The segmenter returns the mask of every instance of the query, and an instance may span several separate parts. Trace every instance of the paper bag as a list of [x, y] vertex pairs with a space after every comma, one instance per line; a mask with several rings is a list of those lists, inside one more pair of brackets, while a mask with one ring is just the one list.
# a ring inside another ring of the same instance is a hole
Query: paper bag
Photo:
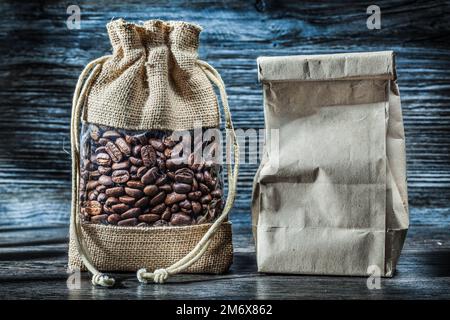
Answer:
[[258, 270], [262, 272], [308, 274], [347, 275], [364, 275], [376, 272], [382, 276], [393, 276], [409, 224], [405, 160], [405, 140], [399, 92], [397, 85], [393, 51], [381, 52], [307, 56], [263, 57], [258, 59], [259, 78], [263, 85], [266, 137], [263, 158], [255, 178], [252, 203], [253, 229], [256, 245]]

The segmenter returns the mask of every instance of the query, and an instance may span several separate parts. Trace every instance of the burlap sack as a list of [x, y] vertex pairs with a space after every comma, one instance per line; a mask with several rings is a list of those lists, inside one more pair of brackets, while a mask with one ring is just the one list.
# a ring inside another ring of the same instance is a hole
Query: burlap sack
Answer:
[[259, 77], [263, 85], [266, 127], [267, 131], [264, 156], [254, 182], [252, 210], [254, 235], [256, 242], [258, 270], [262, 272], [342, 275], [364, 275], [378, 271], [381, 276], [393, 276], [408, 227], [408, 210], [405, 159], [405, 142], [399, 92], [396, 82], [394, 56], [392, 52], [374, 52], [315, 56], [265, 57], [258, 59]]
[[223, 213], [214, 223], [194, 226], [174, 227], [123, 227], [85, 223], [80, 221], [78, 197], [79, 175], [79, 119], [94, 124], [130, 130], [189, 130], [199, 126], [206, 128], [219, 128], [220, 118], [217, 100], [211, 81], [219, 87], [225, 115], [227, 132], [236, 144], [223, 83], [218, 74], [210, 65], [197, 59], [200, 27], [184, 22], [149, 21], [139, 25], [117, 20], [107, 25], [113, 51], [113, 55], [100, 58], [88, 64], [80, 77], [74, 96], [72, 116], [72, 140], [73, 174], [72, 211], [69, 256], [69, 269], [87, 269], [94, 275], [92, 283], [107, 286], [113, 285], [114, 281], [97, 271], [135, 271], [140, 268], [158, 269], [153, 274], [144, 270], [138, 274], [139, 281], [146, 282], [148, 278], [161, 283], [171, 274], [182, 272], [203, 273], [221, 273], [227, 271], [232, 262], [233, 253], [230, 222], [226, 222], [226, 216], [233, 204], [238, 163], [235, 144], [235, 163], [234, 172], [228, 165], [229, 192]]

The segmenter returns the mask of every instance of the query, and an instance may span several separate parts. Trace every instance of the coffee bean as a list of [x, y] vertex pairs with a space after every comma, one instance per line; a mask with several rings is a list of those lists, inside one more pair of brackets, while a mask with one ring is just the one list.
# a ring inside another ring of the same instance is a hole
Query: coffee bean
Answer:
[[184, 200], [179, 203], [180, 208], [189, 209], [191, 209], [192, 208], [191, 203], [189, 200]]
[[106, 190], [105, 192], [108, 197], [118, 197], [124, 194], [124, 188], [122, 187], [114, 187]]
[[202, 182], [204, 181], [203, 177], [203, 173], [199, 172], [197, 172], [196, 174], [195, 172], [195, 177], [198, 182]]
[[175, 181], [178, 182], [188, 184], [192, 184], [193, 182], [194, 174], [191, 169], [185, 168], [184, 168], [177, 170], [175, 173]]
[[102, 214], [100, 215], [92, 216], [91, 218], [91, 222], [95, 223], [99, 223], [106, 222], [108, 217], [108, 215], [106, 214]]
[[204, 175], [204, 183], [210, 188], [214, 188], [215, 184], [213, 179], [209, 172], [207, 171], [205, 171], [203, 175]]
[[174, 141], [171, 137], [168, 137], [164, 138], [163, 142], [166, 147], [171, 148], [175, 146], [176, 145], [176, 141]]
[[139, 167], [137, 170], [137, 176], [140, 178], [142, 178], [144, 175], [148, 170], [148, 168], [144, 166], [143, 167]]
[[144, 174], [141, 179], [141, 182], [145, 184], [146, 185], [152, 184], [157, 180], [158, 176], [158, 168], [154, 167], [153, 167]]
[[109, 131], [105, 131], [102, 136], [103, 138], [107, 138], [109, 139], [113, 138], [117, 138], [121, 137], [120, 133], [116, 132], [118, 131], [111, 130], [107, 130]]
[[120, 203], [119, 199], [115, 197], [110, 197], [105, 201], [105, 205], [112, 207], [110, 206]]
[[99, 194], [100, 193], [96, 190], [92, 190], [94, 191], [89, 192], [88, 197], [89, 200], [96, 200]]
[[110, 143], [110, 140], [106, 138], [100, 138], [98, 141], [98, 143], [103, 146], [105, 146], [109, 141]]
[[117, 170], [128, 169], [130, 167], [130, 163], [127, 159], [126, 161], [124, 161], [117, 163], [112, 164], [112, 170]]
[[177, 203], [186, 199], [186, 195], [185, 194], [181, 194], [174, 192], [172, 193], [167, 195], [165, 200], [165, 204], [168, 206], [172, 206], [170, 205]]
[[121, 218], [119, 214], [112, 214], [108, 216], [107, 221], [111, 224], [117, 224], [121, 219]]
[[138, 221], [136, 218], [130, 218], [128, 219], [122, 220], [118, 222], [118, 225], [121, 226], [136, 226], [136, 225]]
[[187, 196], [189, 200], [199, 200], [201, 198], [202, 194], [202, 192], [200, 191], [196, 191], [194, 192], [189, 192]]
[[137, 224], [136, 227], [148, 227], [149, 225], [148, 224], [144, 222], [141, 222]]
[[176, 214], [172, 214], [172, 216], [170, 220], [170, 224], [173, 225], [177, 226], [180, 225], [190, 225], [192, 222], [191, 217], [187, 215], [180, 213], [174, 213]]
[[102, 205], [97, 201], [89, 201], [83, 205], [85, 211], [88, 215], [93, 216], [102, 214]]
[[136, 200], [135, 207], [141, 207], [139, 208], [147, 206], [149, 202], [149, 197], [142, 197], [142, 198], [137, 201]]
[[147, 185], [144, 189], [144, 193], [148, 196], [152, 197], [158, 193], [158, 187], [155, 185]]
[[128, 187], [138, 189], [142, 189], [146, 186], [140, 181], [135, 180], [131, 180], [126, 183]]
[[122, 159], [122, 154], [118, 147], [112, 142], [108, 142], [105, 147], [107, 153], [114, 162], [120, 162]]
[[100, 175], [98, 182], [104, 186], [106, 187], [110, 187], [114, 185], [114, 183], [111, 177], [106, 175], [102, 175], [101, 177]]
[[157, 205], [150, 210], [150, 213], [155, 214], [161, 214], [165, 211], [166, 207], [167, 206], [163, 203], [161, 203]]
[[173, 188], [174, 192], [179, 193], [184, 193], [182, 194], [189, 193], [191, 190], [191, 186], [188, 184], [182, 183], [178, 183], [178, 182], [173, 184]]
[[143, 161], [140, 159], [134, 157], [130, 157], [129, 160], [132, 164], [138, 167], [142, 166], [143, 165]]
[[202, 211], [202, 207], [200, 203], [195, 201], [192, 201], [191, 204], [193, 213], [196, 215], [200, 214]]
[[168, 222], [164, 220], [160, 220], [156, 221], [153, 225], [155, 227], [163, 227], [168, 225]]
[[140, 151], [142, 147], [142, 145], [137, 145], [132, 148], [132, 153], [134, 157], [139, 157], [140, 155]]
[[97, 201], [101, 202], [99, 203], [104, 203], [106, 201], [107, 197], [105, 193], [99, 193], [97, 197]]
[[222, 196], [222, 191], [221, 189], [217, 189], [211, 192], [211, 196], [213, 196], [215, 198], [221, 198]]
[[112, 170], [111, 167], [105, 166], [98, 166], [98, 172], [102, 175], [106, 175], [110, 174]]
[[138, 217], [141, 212], [141, 209], [139, 208], [132, 208], [121, 214], [121, 218], [124, 219], [126, 219]]
[[170, 209], [172, 213], [174, 213], [180, 211], [180, 206], [177, 204], [173, 204]]
[[149, 141], [150, 145], [156, 150], [160, 152], [163, 152], [165, 148], [164, 144], [159, 139], [151, 138]]
[[89, 174], [89, 179], [95, 179], [101, 176], [101, 174], [97, 171], [99, 170], [94, 170], [96, 171], [91, 171]]
[[202, 204], [206, 204], [210, 202], [212, 199], [211, 195], [209, 194], [208, 194], [204, 196], [200, 199], [200, 201]]
[[116, 145], [123, 154], [129, 156], [131, 153], [131, 148], [129, 144], [122, 138], [119, 138], [115, 140], [115, 143]]
[[172, 213], [170, 209], [168, 208], [167, 207], [161, 216], [161, 219], [168, 221], [170, 220]]
[[86, 184], [86, 190], [88, 191], [96, 188], [99, 184], [99, 182], [94, 180], [90, 181]]
[[143, 214], [138, 217], [139, 221], [145, 222], [148, 223], [152, 223], [159, 220], [160, 218], [161, 217], [157, 214]]
[[199, 190], [204, 194], [209, 194], [210, 190], [209, 189], [205, 184], [201, 183], [199, 183]]
[[106, 152], [106, 148], [103, 146], [99, 146], [101, 147], [96, 148], [94, 152], [95, 154], [104, 153]]
[[120, 204], [116, 204], [111, 207], [114, 213], [121, 214], [127, 211], [130, 207], [127, 205], [123, 203], [118, 203]]
[[146, 167], [153, 167], [156, 163], [156, 155], [155, 151], [152, 146], [148, 145], [146, 145], [141, 148], [141, 157], [143, 162]]
[[180, 157], [182, 158], [172, 158], [167, 160], [166, 162], [166, 166], [168, 170], [172, 170], [173, 171], [183, 167], [187, 163], [186, 158]]
[[167, 195], [163, 192], [160, 192], [150, 200], [150, 206], [155, 206], [161, 203], [165, 200], [166, 196]]
[[106, 191], [106, 187], [103, 185], [99, 185], [94, 189], [96, 190], [100, 193], [104, 193]]
[[167, 184], [159, 186], [159, 188], [160, 190], [165, 192], [168, 193], [172, 192], [172, 186], [171, 188], [170, 184]]
[[114, 212], [111, 207], [110, 207], [105, 204], [103, 207], [103, 211], [106, 213], [110, 215], [110, 214], [114, 214]]
[[128, 171], [124, 170], [117, 170], [112, 172], [112, 181], [115, 183], [125, 183], [130, 179], [130, 175]]
[[128, 205], [134, 205], [134, 204], [136, 201], [136, 199], [130, 196], [121, 196], [120, 198], [119, 196], [119, 201]]
[[125, 193], [130, 196], [136, 199], [137, 199], [141, 198], [144, 194], [142, 190], [126, 187], [125, 188]]

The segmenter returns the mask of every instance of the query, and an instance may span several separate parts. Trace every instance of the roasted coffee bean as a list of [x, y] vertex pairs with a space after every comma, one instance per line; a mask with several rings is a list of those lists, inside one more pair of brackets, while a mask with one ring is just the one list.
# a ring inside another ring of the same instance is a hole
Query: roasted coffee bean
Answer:
[[91, 222], [96, 223], [103, 223], [107, 221], [108, 215], [106, 214], [102, 214], [100, 215], [92, 216], [91, 218]]
[[198, 182], [202, 182], [204, 181], [203, 174], [204, 173], [198, 172], [196, 174], [195, 172], [195, 177]]
[[99, 193], [97, 197], [97, 201], [101, 202], [99, 203], [104, 203], [106, 201], [107, 197], [105, 193]]
[[209, 194], [210, 190], [209, 189], [205, 184], [201, 183], [199, 183], [199, 189], [202, 193], [203, 194]]
[[173, 204], [170, 209], [172, 213], [173, 212], [174, 213], [180, 211], [180, 206], [177, 204]]
[[137, 189], [133, 188], [125, 187], [125, 193], [130, 196], [136, 199], [142, 198], [144, 194], [142, 190]]
[[186, 158], [181, 157], [179, 158], [172, 158], [167, 160], [166, 162], [166, 166], [168, 170], [170, 170], [174, 171], [186, 165]]
[[97, 201], [88, 201], [83, 206], [86, 213], [91, 216], [98, 215], [102, 214], [102, 205]]
[[170, 148], [166, 148], [163, 152], [163, 156], [164, 155], [166, 159], [171, 157], [171, 150]]
[[215, 184], [213, 179], [209, 172], [207, 171], [205, 171], [204, 174], [204, 183], [210, 188], [214, 188]]
[[202, 192], [200, 191], [196, 191], [194, 192], [189, 192], [187, 196], [189, 200], [199, 200], [201, 198], [202, 194]]
[[98, 165], [105, 166], [110, 166], [111, 164], [111, 160], [110, 156], [106, 153], [98, 153], [96, 157], [96, 162]]
[[221, 198], [222, 196], [222, 191], [221, 189], [217, 189], [211, 192], [211, 196], [213, 196], [215, 198]]
[[88, 196], [88, 200], [97, 200], [97, 198], [99, 194], [100, 193], [96, 190], [92, 190], [94, 191], [89, 192]]
[[143, 162], [146, 167], [153, 167], [156, 163], [156, 155], [155, 151], [151, 145], [146, 145], [141, 148], [141, 157]]
[[111, 130], [107, 130], [109, 131], [105, 131], [102, 136], [103, 138], [107, 138], [109, 139], [113, 138], [117, 138], [121, 137], [120, 133], [116, 132], [118, 131]]
[[174, 226], [181, 225], [190, 225], [192, 222], [191, 217], [187, 215], [180, 213], [175, 213], [171, 215], [170, 224], [172, 225], [176, 225]]
[[106, 187], [110, 187], [114, 185], [114, 183], [111, 177], [106, 175], [102, 175], [101, 177], [100, 175], [98, 182], [104, 186]]
[[[139, 177], [135, 174], [138, 172], [138, 167], [137, 167], [133, 165], [132, 165], [129, 170], [131, 175], [136, 175], [136, 177]], [[134, 180], [134, 177], [133, 178]]]
[[193, 192], [197, 191], [199, 186], [197, 181], [194, 177], [193, 179], [192, 186], [192, 190]]
[[143, 161], [142, 160], [135, 157], [130, 157], [129, 160], [132, 164], [138, 167], [142, 166], [143, 165]]
[[212, 199], [211, 195], [209, 194], [208, 194], [204, 196], [200, 199], [200, 201], [202, 204], [206, 204], [210, 202]]
[[126, 219], [138, 217], [141, 212], [141, 209], [139, 208], [132, 208], [121, 214], [121, 218], [124, 219]]
[[132, 148], [132, 153], [134, 157], [139, 157], [140, 155], [140, 151], [142, 147], [142, 145], [137, 145]]
[[158, 193], [158, 187], [155, 185], [147, 185], [144, 189], [144, 193], [148, 196], [152, 197]]
[[98, 172], [103, 175], [107, 175], [111, 173], [112, 170], [111, 167], [105, 166], [98, 166]]
[[118, 203], [120, 204], [116, 204], [111, 207], [114, 213], [121, 214], [127, 211], [130, 207], [127, 205], [123, 203]]
[[141, 182], [145, 184], [145, 185], [154, 184], [157, 179], [159, 174], [158, 173], [158, 168], [154, 167], [153, 167], [144, 174], [141, 179]]
[[143, 214], [138, 217], [139, 221], [148, 223], [152, 223], [158, 221], [160, 218], [161, 217], [157, 214]]
[[95, 189], [96, 190], [100, 193], [104, 193], [106, 190], [106, 186], [102, 185], [98, 185]]
[[168, 225], [168, 222], [164, 220], [160, 220], [156, 221], [153, 225], [155, 227], [163, 227]]
[[174, 141], [171, 137], [168, 137], [164, 138], [163, 142], [166, 147], [171, 148], [175, 146], [176, 145], [176, 141]]
[[170, 220], [172, 213], [170, 209], [168, 208], [167, 207], [161, 216], [161, 219], [168, 221]]
[[160, 186], [159, 185], [159, 190], [163, 191], [167, 193], [168, 193], [172, 192], [172, 188], [170, 184], [165, 184]]
[[106, 190], [105, 192], [108, 197], [118, 197], [124, 194], [124, 188], [122, 187], [114, 187]]
[[112, 166], [112, 170], [119, 170], [128, 169], [130, 167], [130, 163], [127, 159], [126, 161], [124, 161], [117, 163], [113, 163]]
[[155, 206], [163, 202], [164, 202], [165, 198], [166, 198], [166, 194], [164, 192], [160, 192], [150, 200], [150, 206]]
[[112, 172], [112, 181], [115, 183], [125, 183], [130, 179], [130, 175], [128, 171], [126, 170], [117, 170]]
[[121, 161], [123, 156], [121, 152], [117, 146], [112, 142], [108, 142], [105, 147], [107, 153], [110, 157], [112, 161], [116, 162], [120, 162]]
[[171, 171], [167, 172], [167, 176], [172, 180], [175, 180], [175, 173], [173, 172], [169, 172]]
[[121, 196], [120, 198], [119, 196], [119, 201], [128, 205], [134, 205], [136, 201], [136, 199], [130, 196]]
[[200, 214], [202, 211], [202, 207], [200, 203], [195, 201], [192, 201], [191, 204], [193, 213], [196, 215]]
[[106, 200], [105, 205], [109, 206], [110, 207], [116, 204], [120, 203], [119, 199], [115, 197], [108, 197]]
[[104, 153], [106, 152], [106, 148], [103, 146], [99, 146], [101, 147], [96, 148], [94, 152], [96, 153], [94, 154]]
[[105, 204], [103, 207], [103, 211], [108, 214], [114, 214], [114, 212], [111, 207], [110, 207]]
[[173, 204], [177, 203], [186, 199], [187, 198], [185, 194], [181, 194], [174, 192], [172, 193], [167, 195], [165, 200], [165, 204], [168, 206], [170, 206]]
[[131, 148], [129, 144], [123, 138], [119, 138], [115, 140], [115, 143], [116, 145], [123, 154], [128, 156], [131, 155]]
[[99, 182], [95, 180], [91, 180], [93, 181], [89, 181], [86, 185], [86, 190], [88, 191], [96, 188], [99, 184]]
[[117, 224], [121, 219], [121, 218], [119, 214], [112, 214], [108, 216], [107, 221], [111, 224]]
[[158, 168], [162, 171], [165, 171], [166, 169], [166, 163], [164, 159], [160, 158], [157, 159], [157, 164]]
[[166, 207], [167, 206], [163, 203], [161, 203], [157, 205], [150, 210], [150, 213], [155, 214], [161, 214], [165, 211]]
[[97, 171], [99, 170], [94, 170], [96, 171], [91, 171], [89, 174], [89, 179], [95, 179], [101, 176], [101, 174]]
[[151, 138], [149, 141], [150, 145], [156, 150], [160, 152], [163, 152], [165, 148], [164, 144], [159, 139]]
[[100, 138], [98, 141], [99, 144], [103, 146], [106, 146], [107, 143], [111, 141], [110, 140], [106, 138]]
[[191, 203], [189, 200], [184, 200], [179, 203], [180, 208], [189, 209], [191, 209], [192, 208]]
[[117, 223], [120, 226], [136, 226], [138, 221], [136, 218], [130, 218], [128, 219], [122, 220]]
[[134, 137], [130, 135], [125, 135], [125, 141], [130, 144], [130, 145], [135, 144], [137, 143], [137, 139]]
[[178, 182], [173, 184], [173, 188], [174, 192], [179, 193], [184, 193], [182, 194], [189, 193], [191, 190], [191, 186], [188, 184], [182, 183], [178, 183]]
[[159, 177], [158, 178], [155, 182], [156, 185], [159, 186], [166, 184], [169, 182], [169, 177], [168, 179], [167, 175], [164, 174]]
[[140, 207], [141, 208], [147, 206], [149, 202], [149, 197], [143, 197], [137, 201], [136, 202], [134, 206], [136, 207]]
[[184, 168], [180, 169], [175, 172], [175, 181], [180, 183], [191, 184], [193, 183], [194, 175], [193, 171], [187, 168]]
[[135, 180], [131, 180], [126, 183], [128, 187], [138, 189], [142, 189], [146, 186], [140, 181]]
[[144, 166], [143, 167], [139, 167], [137, 170], [137, 176], [140, 178], [142, 178], [144, 175], [148, 170], [148, 168]]
[[181, 211], [185, 214], [189, 215], [190, 217], [192, 214], [192, 209], [189, 209], [181, 208]]

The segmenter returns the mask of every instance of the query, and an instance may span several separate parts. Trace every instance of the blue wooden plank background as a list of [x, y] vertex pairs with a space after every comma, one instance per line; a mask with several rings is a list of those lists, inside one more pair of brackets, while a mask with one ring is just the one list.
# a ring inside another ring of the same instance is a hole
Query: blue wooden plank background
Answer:
[[[450, 18], [450, 6], [448, 1], [380, 1], [376, 3], [381, 9], [381, 30], [369, 30], [366, 26], [366, 8], [373, 3], [364, 1], [346, 2], [305, 1], [298, 2], [276, 1], [139, 1], [133, 0], [111, 1], [31, 1], [4, 1], [0, 3], [1, 20], [0, 27], [0, 229], [68, 224], [70, 200], [70, 161], [69, 125], [72, 94], [77, 77], [86, 63], [111, 51], [104, 24], [115, 18], [123, 18], [135, 22], [151, 19], [184, 20], [202, 25], [200, 56], [218, 69], [227, 85], [233, 117], [237, 128], [258, 130], [264, 127], [261, 88], [257, 81], [256, 58], [262, 56], [389, 50], [397, 52], [398, 81], [401, 91], [407, 140], [407, 162], [412, 224], [450, 226]], [[251, 184], [258, 164], [244, 164], [241, 169], [238, 199], [231, 218], [236, 222], [249, 223], [250, 209]], [[69, 30], [66, 25], [67, 16], [66, 9], [70, 4], [78, 4], [81, 10], [81, 30]]]

